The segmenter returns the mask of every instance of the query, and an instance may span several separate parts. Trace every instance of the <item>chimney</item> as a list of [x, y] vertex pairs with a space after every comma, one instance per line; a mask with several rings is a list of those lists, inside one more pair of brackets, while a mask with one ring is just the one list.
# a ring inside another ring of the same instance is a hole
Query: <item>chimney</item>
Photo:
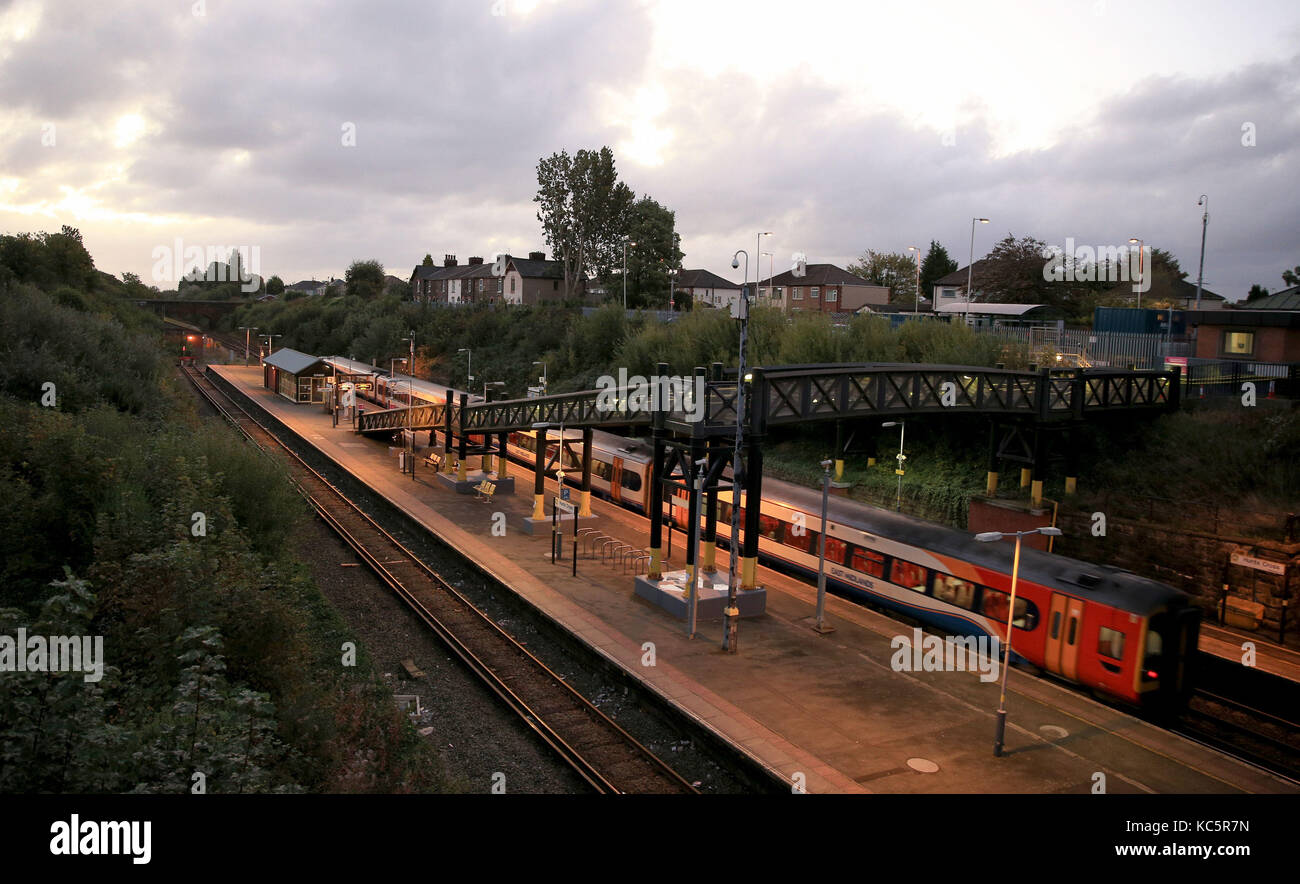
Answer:
[[483, 257], [470, 257], [467, 262], [468, 265], [472, 266], [483, 265]]
[[449, 254], [444, 254], [444, 267], [452, 267], [457, 266], [457, 259], [455, 255]]
[[540, 251], [529, 252], [528, 256], [529, 260], [540, 261], [545, 261], [545, 252]]

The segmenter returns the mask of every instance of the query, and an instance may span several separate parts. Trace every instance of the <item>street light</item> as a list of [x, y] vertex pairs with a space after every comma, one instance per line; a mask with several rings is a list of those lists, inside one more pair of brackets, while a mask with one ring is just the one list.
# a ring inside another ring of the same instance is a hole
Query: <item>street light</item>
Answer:
[[1053, 537], [1063, 535], [1060, 529], [1048, 526], [1019, 532], [983, 532], [976, 535], [976, 540], [983, 542], [994, 542], [1010, 536], [1016, 537], [1007, 623], [1006, 637], [997, 725], [994, 752], [995, 757], [1001, 757], [1003, 749], [1006, 719], [1005, 699], [1006, 693], [1007, 673], [1010, 667], [1011, 641], [1014, 617], [1021, 543], [1021, 538], [1027, 535], [1037, 533]]
[[543, 369], [543, 374], [540, 380], [542, 388], [542, 395], [546, 395], [547, 391], [547, 367], [545, 362], [541, 361], [535, 361], [531, 364], [534, 366], [541, 365]]
[[[723, 650], [736, 653], [736, 634], [738, 630], [739, 611], [737, 605], [737, 570], [739, 555], [740, 523], [740, 499], [741, 455], [745, 417], [746, 349], [749, 313], [746, 287], [743, 283], [737, 304], [740, 323], [739, 354], [736, 387], [736, 429], [733, 449], [731, 526], [728, 589], [728, 605], [724, 612]], [[738, 250], [733, 254], [732, 269], [740, 268], [739, 255], [745, 255], [744, 281], [748, 279], [748, 254], [743, 250]]]
[[761, 271], [760, 269], [762, 252], [761, 247], [761, 239], [765, 236], [771, 236], [772, 232], [759, 232], [756, 237], [756, 259], [754, 296], [758, 297], [758, 279]]
[[977, 223], [989, 223], [989, 219], [985, 218], [973, 218], [971, 228], [970, 251], [968, 261], [968, 283], [966, 293], [966, 303], [965, 320], [968, 327], [970, 322], [969, 315], [969, 308], [973, 294], [972, 289], [973, 263], [973, 248], [975, 225]]
[[250, 354], [250, 339], [251, 331], [258, 330], [257, 327], [239, 327], [239, 329], [246, 331], [245, 365], [247, 367], [249, 362]]
[[627, 310], [627, 249], [629, 245], [635, 247], [637, 242], [631, 241], [629, 237], [625, 235], [622, 239], [623, 247], [623, 309]]
[[679, 271], [676, 269], [671, 269], [667, 271], [670, 278], [670, 305], [669, 303], [670, 312], [674, 311], [675, 307], [674, 289], [675, 285], [675, 279]]
[[[774, 295], [773, 279], [774, 263], [774, 253], [762, 250], [759, 255], [760, 260], [759, 264], [761, 265], [761, 256], [769, 256], [769, 284], [766, 290], [766, 298], [769, 304]], [[756, 288], [755, 293], [757, 297], [760, 292], [756, 280]], [[761, 267], [757, 270], [761, 271]]]
[[467, 375], [466, 392], [469, 393], [474, 377], [472, 374], [472, 351], [468, 348], [459, 348], [456, 353], [465, 353], [467, 356]]
[[395, 363], [400, 360], [405, 365], [408, 360], [404, 357], [395, 357], [390, 360], [390, 380], [386, 387], [386, 395], [388, 407], [392, 408], [393, 397], [392, 393], [393, 383], [395, 380]]
[[1135, 287], [1136, 299], [1136, 308], [1141, 309], [1140, 305], [1142, 284], [1145, 282], [1144, 271], [1144, 240], [1134, 237], [1129, 237], [1129, 244], [1139, 244], [1139, 260], [1138, 279], [1139, 285]]
[[284, 336], [281, 334], [268, 334], [266, 335], [259, 335], [259, 338], [265, 338], [267, 341], [267, 354], [268, 356], [275, 351], [273, 351], [273, 339]]
[[1200, 258], [1195, 306], [1196, 311], [1200, 309], [1203, 276], [1206, 230], [1208, 223], [1208, 195], [1202, 194], [1198, 201], [1198, 206], [1204, 206]]
[[909, 246], [907, 250], [915, 252], [916, 266], [916, 277], [915, 282], [916, 296], [914, 313], [919, 314], [920, 281], [921, 263], [921, 254], [919, 248], [914, 246]]
[[897, 456], [898, 465], [895, 471], [898, 477], [898, 486], [896, 500], [896, 512], [901, 512], [901, 485], [903, 476], [905, 472], [904, 466], [906, 457], [903, 452], [905, 429], [905, 421], [891, 421], [882, 423], [882, 427], [887, 428], [897, 426], [900, 428], [900, 443], [899, 452]]
[[825, 625], [824, 616], [826, 581], [825, 576], [825, 555], [826, 535], [828, 528], [828, 502], [831, 472], [834, 461], [827, 459], [820, 462], [824, 472], [822, 487], [822, 518], [821, 531], [819, 536], [817, 600], [814, 630], [822, 634], [833, 632], [835, 628]]

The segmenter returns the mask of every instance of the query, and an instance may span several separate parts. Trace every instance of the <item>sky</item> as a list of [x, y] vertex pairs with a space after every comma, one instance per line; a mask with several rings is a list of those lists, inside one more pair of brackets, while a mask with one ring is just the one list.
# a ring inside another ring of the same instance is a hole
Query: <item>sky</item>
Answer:
[[374, 258], [403, 280], [421, 259], [546, 250], [534, 202], [537, 160], [557, 151], [611, 146], [623, 182], [674, 210], [687, 266], [741, 280], [731, 255], [745, 248], [755, 277], [756, 234], [763, 230], [761, 273], [789, 268], [793, 252], [844, 267], [868, 248], [898, 252], [938, 240], [961, 266], [968, 262], [973, 216], [991, 219], [974, 231], [976, 258], [1009, 233], [1060, 245], [1119, 246], [1133, 237], [1173, 252], [1195, 281], [1202, 226], [1201, 193], [1209, 197], [1204, 286], [1235, 301], [1255, 282], [1279, 291], [1282, 270], [1300, 263], [1300, 5], [1293, 2], [872, 2], [685, 0], [536, 0], [79, 2], [75, 0], [0, 0], [0, 230], [8, 233], [78, 227], [99, 269], [173, 289], [186, 249], [255, 249], [252, 270], [289, 281], [342, 275], [352, 260]]

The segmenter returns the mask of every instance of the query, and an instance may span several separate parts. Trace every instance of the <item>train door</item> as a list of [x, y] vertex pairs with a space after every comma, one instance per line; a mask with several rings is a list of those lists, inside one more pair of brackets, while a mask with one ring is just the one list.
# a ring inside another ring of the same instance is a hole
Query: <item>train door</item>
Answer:
[[610, 496], [613, 501], [621, 504], [622, 500], [622, 483], [623, 459], [617, 455], [612, 458], [612, 466], [609, 483], [610, 487]]
[[1077, 680], [1078, 651], [1081, 637], [1084, 603], [1080, 600], [1054, 592], [1049, 610], [1045, 657], [1045, 666], [1049, 671], [1071, 680]]

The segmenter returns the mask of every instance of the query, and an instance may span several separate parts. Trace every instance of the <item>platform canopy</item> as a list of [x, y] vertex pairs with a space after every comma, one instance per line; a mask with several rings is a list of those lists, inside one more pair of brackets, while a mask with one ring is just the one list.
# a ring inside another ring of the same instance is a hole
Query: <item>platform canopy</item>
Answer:
[[288, 348], [281, 348], [263, 359], [263, 363], [295, 376], [302, 374], [314, 366], [322, 362], [321, 358]]

